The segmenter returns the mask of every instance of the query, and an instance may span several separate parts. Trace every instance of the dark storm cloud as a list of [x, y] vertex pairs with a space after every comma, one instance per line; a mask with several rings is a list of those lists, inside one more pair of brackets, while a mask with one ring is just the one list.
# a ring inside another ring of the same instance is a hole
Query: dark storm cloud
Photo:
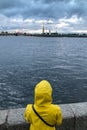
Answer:
[[[86, 26], [87, 17], [86, 19], [87, 13], [87, 0], [0, 0], [0, 28], [15, 28], [13, 29], [20, 27], [18, 28], [22, 28], [24, 26], [25, 28], [29, 27], [30, 28], [34, 26], [34, 24], [37, 29], [39, 26], [39, 24], [41, 24], [43, 20], [46, 20], [45, 24], [49, 24], [50, 27], [54, 28], [58, 27], [59, 29], [63, 28], [62, 29], [66, 30], [70, 29], [70, 27], [74, 29], [77, 26], [78, 29], [80, 27], [76, 25], [81, 23], [79, 22], [82, 22], [81, 28], [82, 26]], [[26, 25], [26, 19], [30, 20], [33, 22], [28, 22]], [[6, 24], [10, 21], [10, 25]], [[50, 24], [49, 20], [52, 20]], [[34, 21], [31, 20], [34, 19]], [[54, 25], [57, 24], [56, 26]], [[21, 18], [21, 22], [20, 20]], [[39, 23], [38, 21], [39, 19]], [[83, 24], [84, 22], [84, 25]]]
[[46, 0], [48, 1], [44, 0], [38, 0], [36, 1], [34, 0], [26, 4], [26, 8], [25, 9], [23, 13], [22, 11], [22, 15], [26, 17], [33, 17], [38, 18], [36, 17], [41, 18], [49, 18], [47, 19], [51, 18], [55, 18], [53, 19], [58, 18], [65, 16], [65, 14], [67, 10], [66, 4], [67, 4], [68, 0], [66, 0], [67, 2], [66, 2], [63, 0]]
[[20, 15], [24, 17], [25, 18], [30, 17], [35, 18], [33, 17], [38, 18], [55, 18], [53, 19], [57, 18], [64, 17], [64, 16], [71, 17], [71, 15], [75, 15], [75, 14], [79, 16], [81, 15], [85, 15], [86, 13], [87, 5], [86, 7], [87, 3], [86, 0], [82, 1], [83, 0], [36, 0], [38, 1], [34, 0], [27, 0], [29, 1], [21, 0], [10, 0], [12, 1], [6, 0], [0, 0], [0, 13], [1, 13], [7, 16]]
[[0, 0], [0, 14], [3, 14], [7, 16], [12, 16], [17, 14], [18, 12], [19, 11], [21, 13], [19, 10], [23, 8], [23, 6], [24, 6], [22, 2], [17, 0], [10, 0], [12, 1], [8, 0]]
[[7, 0], [1, 0], [0, 3], [0, 9], [4, 9], [12, 7], [11, 8], [14, 6], [18, 6], [17, 5], [18, 2], [16, 0], [12, 0], [12, 2]]
[[19, 0], [20, 1], [16, 0], [10, 0], [12, 1], [8, 0], [0, 0], [0, 12], [1, 10], [3, 14], [3, 11], [7, 10], [11, 11], [14, 7], [14, 9], [20, 8], [19, 9], [24, 7], [23, 2]]
[[85, 17], [86, 15], [87, 5], [87, 1], [86, 0], [82, 1], [84, 0], [74, 0], [70, 2], [67, 4], [67, 10], [66, 8], [67, 15], [72, 16], [73, 15], [77, 15], [79, 17]]

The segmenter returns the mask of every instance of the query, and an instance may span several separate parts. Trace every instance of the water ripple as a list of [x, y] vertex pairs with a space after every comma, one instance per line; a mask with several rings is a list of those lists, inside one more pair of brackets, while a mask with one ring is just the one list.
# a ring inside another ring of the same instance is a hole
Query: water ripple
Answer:
[[35, 86], [39, 81], [43, 79], [47, 79], [52, 84], [53, 90], [53, 99], [54, 103], [67, 103], [76, 102], [87, 101], [87, 40], [86, 38], [82, 39], [76, 38], [43, 38], [43, 41], [41, 38], [27, 37], [4, 37], [0, 37], [0, 109], [12, 108], [25, 107], [27, 103], [31, 103], [34, 102], [34, 93], [33, 91]]

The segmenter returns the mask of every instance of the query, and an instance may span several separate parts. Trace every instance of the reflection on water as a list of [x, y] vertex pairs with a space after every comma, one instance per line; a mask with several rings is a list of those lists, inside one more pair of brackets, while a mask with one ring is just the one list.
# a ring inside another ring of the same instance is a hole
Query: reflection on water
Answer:
[[85, 38], [48, 38], [29, 37], [17, 36], [19, 37], [11, 36], [1, 36], [0, 39], [0, 109], [23, 107], [28, 103], [32, 103], [34, 100], [34, 96], [33, 91], [35, 86], [40, 80], [44, 79], [48, 80], [52, 84], [53, 90], [53, 99], [54, 103], [65, 103], [78, 102], [87, 101], [87, 39]]

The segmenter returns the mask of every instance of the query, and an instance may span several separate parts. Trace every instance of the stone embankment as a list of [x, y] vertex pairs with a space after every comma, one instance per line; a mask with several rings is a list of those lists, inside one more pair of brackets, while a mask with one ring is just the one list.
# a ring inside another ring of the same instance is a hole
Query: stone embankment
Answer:
[[[63, 116], [63, 123], [61, 127], [56, 126], [57, 130], [87, 130], [87, 102], [82, 102], [84, 103], [80, 103], [66, 104], [61, 104], [60, 106], [62, 110]], [[25, 108], [19, 108], [17, 109], [1, 110], [0, 111], [0, 130], [28, 130], [29, 128], [29, 124], [25, 122], [23, 115], [25, 110]]]

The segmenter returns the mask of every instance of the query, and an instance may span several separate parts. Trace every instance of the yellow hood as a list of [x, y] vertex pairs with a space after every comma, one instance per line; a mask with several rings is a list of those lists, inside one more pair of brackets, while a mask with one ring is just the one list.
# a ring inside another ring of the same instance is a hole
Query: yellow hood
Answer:
[[34, 104], [37, 106], [43, 106], [48, 105], [52, 103], [52, 88], [49, 82], [45, 80], [43, 80], [37, 84], [35, 88], [35, 95], [34, 93], [35, 97]]
[[[52, 104], [52, 88], [49, 82], [45, 80], [42, 80], [41, 82], [36, 85], [35, 90], [35, 98], [34, 107], [38, 114], [48, 123], [52, 125], [58, 124], [59, 126], [62, 122], [62, 115], [60, 107], [57, 105]], [[55, 130], [55, 127], [51, 127], [45, 124], [35, 113], [32, 108], [32, 104], [28, 104], [26, 108], [24, 116], [25, 116], [26, 122], [27, 120], [30, 124], [30, 130]]]

